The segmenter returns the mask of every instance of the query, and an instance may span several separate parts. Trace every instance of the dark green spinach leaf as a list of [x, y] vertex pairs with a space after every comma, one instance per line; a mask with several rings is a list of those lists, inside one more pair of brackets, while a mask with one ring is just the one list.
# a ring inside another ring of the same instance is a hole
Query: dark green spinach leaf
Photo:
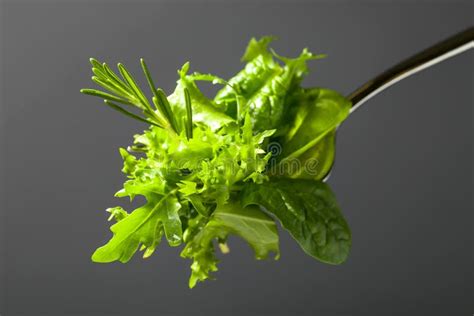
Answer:
[[337, 205], [336, 200], [328, 185], [320, 181], [297, 179], [275, 179], [258, 185], [249, 182], [243, 189], [241, 198], [243, 205], [259, 205], [279, 219], [283, 226], [295, 239], [306, 253], [321, 261], [332, 264], [340, 264], [346, 260], [351, 246], [351, 235], [350, 230]]
[[335, 132], [338, 125], [348, 116], [351, 104], [348, 100], [338, 93], [332, 90], [320, 88], [302, 89], [291, 96], [290, 107], [292, 112], [288, 115], [292, 119], [285, 129], [285, 134], [276, 139], [283, 151], [276, 157], [278, 165], [273, 167], [273, 174], [292, 178], [323, 179], [331, 169], [335, 154]]

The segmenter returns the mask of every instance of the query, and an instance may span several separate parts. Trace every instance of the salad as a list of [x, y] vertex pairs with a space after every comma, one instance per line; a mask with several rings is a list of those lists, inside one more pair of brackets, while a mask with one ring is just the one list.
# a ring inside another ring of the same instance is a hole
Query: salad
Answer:
[[[109, 208], [112, 238], [93, 253], [92, 260], [99, 263], [120, 262], [127, 263], [139, 250], [144, 259], [150, 257], [162, 241], [173, 247], [182, 246], [181, 257], [192, 261], [189, 287], [194, 287], [197, 282], [212, 278], [212, 273], [218, 269], [216, 251], [228, 253], [227, 237], [234, 234], [245, 240], [254, 251], [256, 259], [280, 258], [277, 222], [290, 234], [307, 254], [324, 263], [340, 264], [347, 259], [351, 245], [351, 231], [337, 204], [334, 194], [324, 181], [334, 162], [336, 127], [348, 116], [351, 103], [338, 92], [323, 88], [302, 88], [301, 81], [308, 72], [307, 63], [324, 57], [303, 49], [300, 55], [294, 58], [280, 56], [268, 47], [274, 37], [252, 38], [243, 56], [244, 68], [228, 81], [212, 74], [190, 72], [190, 62], [185, 63], [179, 71], [176, 89], [169, 95], [155, 85], [146, 62], [141, 59], [141, 65], [148, 84], [149, 92], [141, 88], [124, 65], [119, 64], [117, 73], [106, 64], [91, 58], [93, 76], [92, 80], [105, 90], [83, 89], [82, 93], [102, 98], [107, 106], [148, 125], [144, 132], [135, 136], [132, 144], [126, 148], [119, 148], [126, 180], [115, 196], [133, 199], [137, 196], [144, 196], [146, 202], [138, 208], [128, 211], [118, 206]], [[205, 96], [196, 83], [205, 81], [223, 86], [212, 99]]]

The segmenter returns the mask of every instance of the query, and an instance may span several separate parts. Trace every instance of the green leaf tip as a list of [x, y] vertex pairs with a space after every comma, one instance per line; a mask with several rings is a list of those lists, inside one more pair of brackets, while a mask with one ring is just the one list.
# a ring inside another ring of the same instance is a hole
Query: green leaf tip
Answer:
[[264, 55], [268, 54], [268, 45], [275, 40], [277, 40], [277, 36], [263, 36], [258, 40], [255, 38], [251, 38], [250, 42], [249, 42], [245, 52], [241, 59], [242, 62], [249, 62], [260, 55]]

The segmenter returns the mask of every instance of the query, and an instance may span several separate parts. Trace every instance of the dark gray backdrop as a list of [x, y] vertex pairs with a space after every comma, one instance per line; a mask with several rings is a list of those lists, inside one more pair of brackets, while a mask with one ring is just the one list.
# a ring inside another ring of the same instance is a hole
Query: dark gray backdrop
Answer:
[[309, 258], [285, 232], [281, 232], [281, 260], [255, 261], [249, 248], [237, 238], [230, 241], [231, 253], [222, 257], [217, 280], [200, 284], [193, 290], [188, 289], [189, 262], [178, 257], [180, 249], [162, 246], [150, 260], [133, 259], [129, 264], [91, 264], [90, 253], [110, 237], [104, 209], [120, 202], [112, 197], [123, 181], [118, 147], [129, 144], [133, 135], [145, 127], [104, 107], [100, 100], [78, 94], [80, 88], [91, 86], [88, 59], [91, 55], [112, 63], [123, 61], [138, 75], [138, 58], [146, 57], [159, 86], [170, 92], [177, 78], [176, 69], [189, 59], [193, 69], [227, 77], [240, 69], [239, 59], [250, 36], [273, 34], [281, 39], [273, 45], [282, 54], [296, 55], [305, 45], [314, 51], [327, 53], [330, 58], [312, 63], [305, 85], [331, 87], [346, 94], [369, 78], [407, 56], [470, 25], [473, 6], [467, 2], [357, 2], [265, 2], [220, 4], [208, 1], [184, 2], [97, 2], [76, 1], [72, 3], [8, 1], [1, 6], [2, 99], [0, 117], [2, 122], [0, 156], [2, 169], [1, 248], [0, 312], [3, 316], [22, 315], [420, 315], [468, 315], [472, 313], [472, 121], [473, 53], [464, 54], [408, 79], [383, 93], [349, 118], [339, 130], [336, 167], [330, 181], [353, 231], [353, 247], [349, 260], [341, 266], [327, 266]]

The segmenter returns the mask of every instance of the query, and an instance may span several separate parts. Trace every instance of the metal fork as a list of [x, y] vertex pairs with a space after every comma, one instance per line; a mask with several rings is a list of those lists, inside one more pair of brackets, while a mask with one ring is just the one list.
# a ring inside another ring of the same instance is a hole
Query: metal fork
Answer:
[[[364, 84], [346, 97], [352, 102], [352, 107], [349, 113], [352, 113], [359, 108], [369, 100], [384, 90], [398, 82], [414, 74], [437, 64], [441, 62], [464, 52], [470, 49], [474, 48], [474, 27], [469, 28], [446, 39], [408, 58], [395, 65], [379, 75]], [[330, 170], [324, 179], [324, 182], [330, 177]]]

